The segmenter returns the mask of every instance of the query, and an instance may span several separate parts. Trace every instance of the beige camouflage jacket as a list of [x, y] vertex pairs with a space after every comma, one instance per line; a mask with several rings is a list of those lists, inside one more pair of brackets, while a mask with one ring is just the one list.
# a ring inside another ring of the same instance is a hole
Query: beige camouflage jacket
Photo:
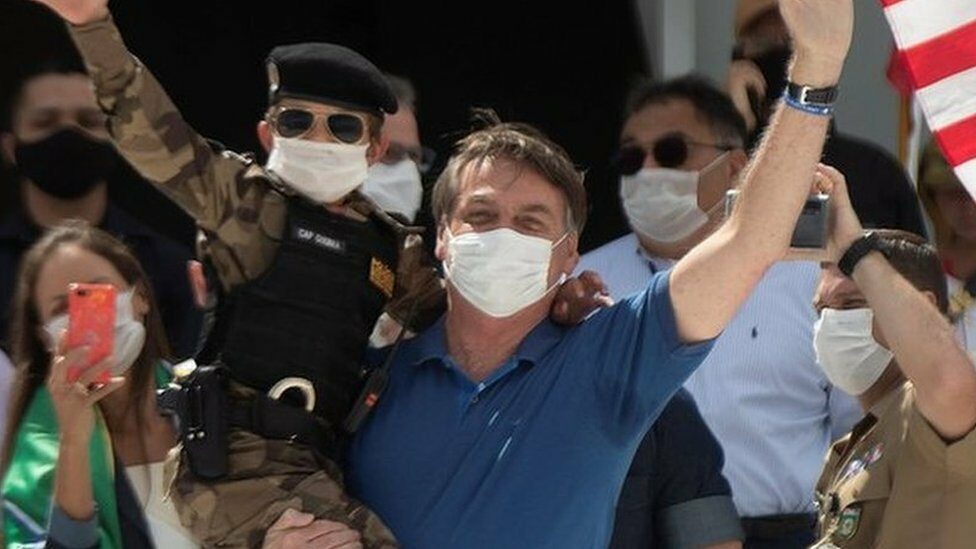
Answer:
[[[120, 152], [136, 170], [192, 216], [203, 234], [199, 253], [211, 260], [224, 289], [228, 291], [261, 275], [273, 261], [286, 224], [287, 198], [278, 180], [250, 157], [227, 151], [218, 152], [188, 125], [156, 79], [126, 48], [120, 33], [110, 18], [82, 26], [69, 26], [69, 31], [93, 80], [98, 103], [109, 116], [109, 130]], [[355, 192], [345, 206], [347, 216], [363, 219], [374, 211], [397, 228], [403, 247], [397, 267], [393, 298], [386, 311], [399, 322], [407, 320], [408, 304], [417, 303], [417, 312], [409, 327], [420, 328], [434, 320], [444, 309], [443, 285], [426, 257], [418, 237], [409, 235], [417, 231], [402, 225], [378, 210], [373, 202]]]

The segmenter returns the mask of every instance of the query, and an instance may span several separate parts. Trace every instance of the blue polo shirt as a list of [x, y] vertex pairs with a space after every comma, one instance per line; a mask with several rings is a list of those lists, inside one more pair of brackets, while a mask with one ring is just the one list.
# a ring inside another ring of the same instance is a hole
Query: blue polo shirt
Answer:
[[388, 390], [350, 447], [347, 471], [349, 490], [384, 519], [405, 548], [605, 548], [610, 539], [618, 494], [639, 442], [665, 404], [707, 355], [712, 342], [684, 346], [679, 340], [668, 290], [668, 272], [653, 276], [646, 290], [594, 315], [580, 326], [562, 329], [545, 320], [527, 335], [513, 357], [482, 383], [471, 382], [447, 352], [443, 320], [402, 347], [395, 358]]

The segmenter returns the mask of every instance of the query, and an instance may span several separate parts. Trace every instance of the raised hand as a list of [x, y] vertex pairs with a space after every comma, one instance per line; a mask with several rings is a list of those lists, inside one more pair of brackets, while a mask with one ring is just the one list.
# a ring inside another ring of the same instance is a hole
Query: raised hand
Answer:
[[817, 173], [821, 190], [830, 195], [830, 210], [831, 224], [825, 260], [832, 263], [837, 263], [853, 242], [863, 234], [863, 228], [854, 210], [850, 200], [844, 175], [833, 167], [821, 164], [818, 168]]
[[108, 16], [109, 12], [107, 5], [109, 0], [35, 0], [35, 1], [48, 7], [62, 18], [70, 23], [74, 25], [82, 25], [103, 19]]
[[767, 96], [767, 83], [761, 71], [753, 61], [745, 59], [732, 61], [729, 71], [727, 82], [727, 90], [736, 108], [746, 121], [747, 130], [751, 133], [759, 124], [750, 99], [750, 91], [762, 100]]
[[835, 85], [839, 79], [843, 64], [849, 51], [852, 39], [854, 22], [854, 11], [853, 0], [779, 0], [781, 13], [792, 37], [796, 59], [792, 77], [793, 81], [799, 84], [814, 86], [824, 86]]
[[91, 367], [86, 369], [76, 381], [69, 381], [68, 372], [83, 362], [89, 350], [84, 347], [65, 349], [63, 333], [57, 351], [50, 366], [47, 384], [58, 421], [59, 429], [62, 442], [88, 445], [94, 426], [94, 406], [103, 398], [121, 387], [126, 379], [122, 377], [114, 377], [104, 385], [94, 386], [93, 382], [101, 374], [110, 370], [115, 361], [112, 356]]

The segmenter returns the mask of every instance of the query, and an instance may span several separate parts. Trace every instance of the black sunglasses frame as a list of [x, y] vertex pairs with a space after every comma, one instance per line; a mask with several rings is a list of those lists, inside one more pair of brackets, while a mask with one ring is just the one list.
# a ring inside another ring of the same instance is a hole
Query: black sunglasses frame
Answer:
[[[340, 143], [349, 144], [361, 143], [368, 133], [368, 121], [365, 116], [358, 113], [347, 112], [329, 113], [320, 113], [301, 107], [281, 107], [273, 110], [269, 115], [267, 120], [277, 135], [286, 138], [295, 138], [300, 139], [312, 132], [317, 124], [321, 123], [327, 132]], [[299, 113], [310, 118], [307, 127], [298, 132], [291, 135], [287, 135], [281, 131], [281, 117], [290, 113]], [[358, 121], [358, 126], [355, 130], [355, 135], [340, 135], [345, 133], [335, 126], [341, 118], [343, 120], [354, 119]]]
[[681, 134], [673, 133], [662, 136], [651, 145], [650, 150], [636, 143], [625, 144], [614, 155], [611, 159], [611, 165], [622, 175], [633, 175], [640, 171], [648, 154], [653, 155], [658, 165], [664, 168], [676, 168], [682, 165], [687, 160], [691, 147], [706, 147], [725, 152], [735, 150], [735, 146], [719, 143], [706, 143], [692, 140]]

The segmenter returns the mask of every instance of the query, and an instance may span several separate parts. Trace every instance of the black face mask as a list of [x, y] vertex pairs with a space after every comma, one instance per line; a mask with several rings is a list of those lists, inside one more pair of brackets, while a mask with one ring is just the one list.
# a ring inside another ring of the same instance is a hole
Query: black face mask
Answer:
[[75, 199], [85, 195], [97, 184], [105, 180], [117, 168], [118, 156], [111, 144], [88, 137], [80, 131], [69, 128], [65, 128], [35, 143], [18, 143], [15, 149], [15, 157], [18, 170], [41, 190], [47, 194], [65, 200]]

